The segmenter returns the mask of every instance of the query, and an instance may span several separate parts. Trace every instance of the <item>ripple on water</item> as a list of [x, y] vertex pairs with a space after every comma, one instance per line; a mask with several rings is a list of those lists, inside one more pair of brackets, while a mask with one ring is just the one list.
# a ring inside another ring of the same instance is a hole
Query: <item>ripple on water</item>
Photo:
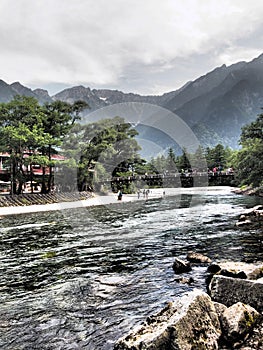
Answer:
[[245, 206], [256, 204], [256, 199], [235, 196], [224, 193], [219, 199], [219, 191], [207, 193], [195, 201], [195, 205], [191, 208], [192, 196], [168, 198], [150, 201], [129, 211], [129, 207], [121, 211], [114, 210], [103, 207], [65, 211], [63, 215], [54, 212], [5, 218], [1, 220], [0, 277], [0, 292], [1, 306], [0, 315], [1, 349], [96, 349], [105, 350], [112, 349], [115, 340], [168, 302], [192, 288], [203, 288], [207, 267], [195, 266], [186, 276], [194, 278], [194, 283], [190, 286], [177, 283], [172, 267], [175, 256], [184, 258], [188, 250], [196, 250], [215, 259], [247, 260], [252, 259], [263, 260], [262, 235], [258, 230], [242, 231], [234, 227], [235, 220]]

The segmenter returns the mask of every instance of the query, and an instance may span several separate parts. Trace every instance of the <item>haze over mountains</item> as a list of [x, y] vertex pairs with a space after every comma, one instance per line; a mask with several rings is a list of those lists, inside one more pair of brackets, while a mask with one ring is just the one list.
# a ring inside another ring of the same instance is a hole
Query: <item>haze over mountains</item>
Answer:
[[[200, 141], [205, 146], [210, 146], [220, 143], [236, 148], [238, 145], [238, 141], [242, 126], [256, 119], [263, 106], [263, 54], [249, 62], [239, 62], [230, 66], [223, 65], [206, 74], [193, 81], [187, 83], [181, 89], [164, 94], [160, 96], [143, 96], [138, 94], [126, 93], [117, 90], [103, 89], [90, 89], [89, 87], [77, 86], [66, 89], [53, 96], [49, 96], [48, 91], [41, 89], [32, 90], [16, 82], [9, 85], [0, 79], [0, 102], [5, 102], [9, 101], [17, 94], [36, 97], [40, 103], [50, 102], [53, 100], [60, 100], [72, 103], [77, 100], [83, 100], [87, 102], [91, 108], [90, 111], [117, 103], [126, 102], [143, 102], [157, 105], [173, 111], [189, 125], [195, 133]], [[158, 134], [153, 137], [158, 138]]]

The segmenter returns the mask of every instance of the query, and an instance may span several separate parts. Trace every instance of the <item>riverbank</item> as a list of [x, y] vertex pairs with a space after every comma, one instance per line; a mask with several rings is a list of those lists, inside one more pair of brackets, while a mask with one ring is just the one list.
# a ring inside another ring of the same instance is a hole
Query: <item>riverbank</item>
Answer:
[[253, 196], [258, 196], [263, 197], [263, 187], [258, 187], [254, 188], [250, 186], [246, 186], [244, 187], [232, 189], [235, 194], [239, 194]]
[[23, 193], [19, 195], [1, 194], [0, 197], [0, 208], [4, 207], [25, 206], [50, 204], [62, 202], [69, 202], [88, 199], [92, 197], [94, 193], [86, 191], [80, 192], [74, 192], [52, 193], [43, 194], [41, 193]]
[[[202, 195], [208, 193], [216, 195], [220, 192], [229, 193], [229, 195], [234, 188], [227, 186], [213, 186], [209, 187], [202, 187], [180, 188], [163, 188], [151, 189], [147, 197], [141, 193], [139, 199], [137, 194], [124, 194], [121, 201], [117, 201], [117, 194], [102, 195], [93, 193], [85, 192], [77, 193], [68, 195], [56, 194], [49, 195], [49, 201], [53, 200], [52, 204], [45, 201], [43, 205], [40, 201], [45, 199], [44, 195], [39, 195], [37, 199], [39, 203], [30, 205], [26, 204], [20, 205], [12, 205], [12, 201], [7, 202], [10, 205], [0, 207], [0, 216], [23, 214], [40, 212], [57, 211], [85, 207], [105, 205], [124, 202], [125, 203], [135, 201], [141, 201], [149, 199], [162, 198], [168, 196], [173, 196], [185, 194], [191, 195], [192, 194], [198, 194]], [[29, 203], [30, 197], [28, 194], [29, 199], [27, 203]], [[64, 195], [64, 199], [62, 202], [63, 197]]]

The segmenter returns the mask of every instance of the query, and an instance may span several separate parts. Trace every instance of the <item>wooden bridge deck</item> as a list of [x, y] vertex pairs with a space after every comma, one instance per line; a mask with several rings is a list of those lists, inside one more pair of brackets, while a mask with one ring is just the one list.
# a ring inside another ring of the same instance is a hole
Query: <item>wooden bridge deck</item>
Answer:
[[133, 182], [138, 183], [142, 185], [166, 187], [188, 187], [207, 186], [205, 185], [214, 186], [222, 185], [225, 186], [230, 186], [234, 184], [235, 177], [234, 174], [217, 173], [217, 174], [198, 173], [196, 174], [189, 173], [185, 174], [172, 174], [164, 175], [160, 174], [146, 175], [138, 175], [126, 177], [115, 177], [110, 180], [111, 184], [113, 188], [119, 188], [123, 185], [127, 185]]

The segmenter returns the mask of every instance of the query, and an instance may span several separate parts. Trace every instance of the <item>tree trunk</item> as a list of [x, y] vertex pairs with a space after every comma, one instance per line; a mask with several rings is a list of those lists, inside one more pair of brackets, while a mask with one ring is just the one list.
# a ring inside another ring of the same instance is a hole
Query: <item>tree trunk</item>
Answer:
[[53, 174], [51, 162], [51, 145], [49, 145], [48, 150], [49, 166], [49, 173], [48, 180], [47, 193], [49, 193], [52, 187], [53, 183]]
[[30, 163], [30, 179], [31, 189], [31, 193], [33, 193], [33, 172], [32, 163]]
[[11, 160], [11, 189], [10, 194], [13, 195], [13, 194], [17, 194], [16, 177], [16, 161], [15, 157], [12, 157]]
[[20, 158], [17, 166], [18, 170], [17, 171], [19, 176], [18, 177], [19, 185], [18, 183], [17, 193], [18, 195], [22, 193], [23, 186], [24, 184], [25, 176], [23, 168], [23, 157], [21, 160]]
[[42, 194], [46, 194], [47, 192], [47, 190], [45, 180], [45, 166], [43, 166], [42, 181], [41, 192]]
[[22, 181], [19, 181], [18, 190], [17, 188], [17, 193], [18, 195], [22, 193], [23, 183]]

